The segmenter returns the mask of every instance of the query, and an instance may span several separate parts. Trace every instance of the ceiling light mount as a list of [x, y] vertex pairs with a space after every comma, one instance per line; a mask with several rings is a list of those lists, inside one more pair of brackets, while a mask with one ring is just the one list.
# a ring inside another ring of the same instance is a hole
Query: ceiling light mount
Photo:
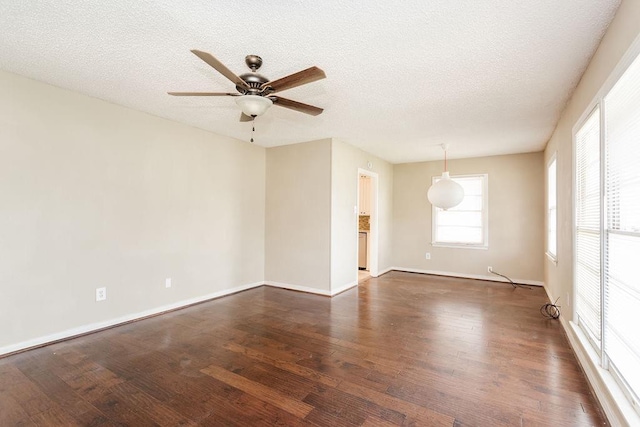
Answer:
[[261, 66], [263, 62], [262, 58], [260, 56], [251, 54], [252, 55], [247, 55], [245, 58], [245, 62], [248, 67], [253, 71], [251, 72], [256, 72]]

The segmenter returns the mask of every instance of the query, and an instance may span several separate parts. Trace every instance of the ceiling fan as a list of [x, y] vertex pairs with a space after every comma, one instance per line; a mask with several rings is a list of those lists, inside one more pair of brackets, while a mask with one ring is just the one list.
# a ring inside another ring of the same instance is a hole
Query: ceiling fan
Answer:
[[238, 76], [231, 71], [222, 63], [209, 53], [197, 50], [190, 50], [198, 57], [234, 83], [238, 93], [220, 92], [168, 92], [169, 95], [178, 96], [236, 96], [236, 102], [243, 110], [239, 121], [250, 121], [264, 113], [271, 105], [275, 105], [315, 116], [324, 112], [321, 108], [280, 97], [276, 93], [319, 80], [326, 77], [324, 71], [314, 66], [290, 75], [274, 80], [270, 80], [256, 72], [262, 66], [262, 59], [256, 55], [247, 55], [244, 61], [252, 71]]

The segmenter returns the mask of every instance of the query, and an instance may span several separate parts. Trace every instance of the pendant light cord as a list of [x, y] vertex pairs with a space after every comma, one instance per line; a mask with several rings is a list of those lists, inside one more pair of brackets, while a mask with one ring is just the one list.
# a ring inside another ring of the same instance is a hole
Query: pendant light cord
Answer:
[[444, 172], [447, 172], [447, 156], [448, 144], [444, 143], [445, 144], [441, 144], [441, 148], [443, 149], [444, 153]]

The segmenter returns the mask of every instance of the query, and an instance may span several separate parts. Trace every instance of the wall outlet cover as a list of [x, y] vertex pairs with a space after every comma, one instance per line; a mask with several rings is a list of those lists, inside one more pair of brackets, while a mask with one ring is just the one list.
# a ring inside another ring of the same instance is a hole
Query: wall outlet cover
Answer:
[[171, 282], [171, 278], [166, 278], [165, 281], [165, 286], [166, 288], [170, 288], [172, 284]]
[[102, 287], [100, 288], [96, 288], [96, 301], [102, 301], [106, 300], [106, 287]]
[[429, 252], [428, 251], [425, 255], [425, 259], [428, 260], [432, 259], [431, 258], [431, 256]]

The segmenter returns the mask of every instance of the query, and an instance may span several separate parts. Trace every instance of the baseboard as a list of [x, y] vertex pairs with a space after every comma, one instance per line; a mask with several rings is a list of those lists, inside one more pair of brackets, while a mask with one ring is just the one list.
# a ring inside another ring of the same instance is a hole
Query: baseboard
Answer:
[[265, 285], [279, 288], [297, 291], [314, 294], [326, 296], [332, 296], [332, 293], [329, 291], [309, 287], [300, 285], [297, 285], [279, 282], [269, 281], [264, 282]]
[[341, 287], [334, 290], [332, 288], [331, 296], [335, 296], [346, 291], [355, 287], [358, 286], [358, 281], [356, 281], [347, 284]]
[[[425, 270], [412, 268], [398, 267], [392, 267], [388, 270], [400, 271], [414, 273], [436, 275], [441, 276], [465, 278], [479, 280], [510, 283], [509, 281], [502, 277], [494, 275], [477, 275], [461, 273], [450, 272], [430, 270]], [[544, 282], [522, 279], [512, 279], [514, 283], [526, 285], [539, 286], [544, 286]]]
[[182, 308], [199, 303], [229, 295], [246, 290], [262, 286], [264, 282], [257, 282], [249, 284], [243, 285], [237, 287], [216, 292], [170, 304], [104, 321], [81, 326], [56, 333], [9, 345], [0, 348], [0, 356], [6, 355], [68, 339], [138, 320]]
[[394, 268], [392, 266], [381, 271], [379, 271], [377, 276], [374, 277], [379, 277], [383, 275], [388, 273], [389, 272], [394, 270]]

